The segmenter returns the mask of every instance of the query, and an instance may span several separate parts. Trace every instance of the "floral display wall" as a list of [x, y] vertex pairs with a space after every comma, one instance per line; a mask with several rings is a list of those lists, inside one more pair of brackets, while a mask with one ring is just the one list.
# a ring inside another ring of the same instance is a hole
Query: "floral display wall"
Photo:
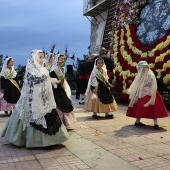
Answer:
[[123, 28], [127, 24], [138, 24], [138, 20], [141, 10], [145, 4], [146, 4], [147, 0], [118, 0], [118, 2], [116, 6], [116, 10], [115, 12], [114, 19], [113, 23], [114, 29], [119, 29]]
[[[133, 8], [135, 13], [130, 16], [135, 16], [136, 21], [133, 19], [131, 19], [131, 22], [123, 23], [121, 26], [122, 20], [120, 16], [124, 16], [124, 12], [119, 11], [116, 23], [116, 27], [113, 27], [114, 31], [113, 52], [113, 57], [115, 66], [116, 88], [119, 92], [118, 97], [123, 100], [128, 100], [128, 96], [127, 91], [131, 83], [135, 77], [137, 73], [136, 65], [139, 61], [144, 60], [148, 62], [152, 70], [157, 70], [158, 74], [157, 78], [162, 78], [165, 84], [170, 82], [170, 33], [168, 21], [169, 15], [169, 9], [165, 8], [170, 4], [170, 1], [162, 0], [157, 0], [143, 1], [134, 7], [135, 1], [126, 0], [121, 2], [126, 3], [130, 2], [131, 6], [127, 7], [130, 9]], [[160, 28], [157, 32], [157, 36], [151, 36], [157, 27], [158, 23]], [[146, 29], [145, 32], [140, 30], [141, 25], [144, 25]], [[152, 6], [152, 10], [146, 12], [150, 7], [150, 10]], [[162, 10], [164, 9], [164, 12], [167, 12], [165, 16]], [[159, 5], [159, 13], [157, 10]], [[148, 20], [150, 16], [152, 19]], [[120, 3], [117, 4], [120, 5]], [[153, 27], [150, 26], [153, 25]]]

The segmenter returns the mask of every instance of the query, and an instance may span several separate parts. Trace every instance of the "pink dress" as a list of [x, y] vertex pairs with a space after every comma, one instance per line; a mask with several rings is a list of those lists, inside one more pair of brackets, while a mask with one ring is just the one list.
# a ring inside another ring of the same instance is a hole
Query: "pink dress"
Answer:
[[56, 109], [61, 120], [66, 127], [68, 127], [72, 125], [77, 122], [76, 119], [76, 118], [73, 111], [69, 113], [65, 113], [60, 110], [57, 108]]
[[[0, 111], [13, 111], [14, 107], [15, 109], [15, 104], [6, 103], [8, 102], [2, 97], [4, 96], [0, 97], [0, 107]], [[0, 96], [3, 94], [2, 90], [0, 90]]]

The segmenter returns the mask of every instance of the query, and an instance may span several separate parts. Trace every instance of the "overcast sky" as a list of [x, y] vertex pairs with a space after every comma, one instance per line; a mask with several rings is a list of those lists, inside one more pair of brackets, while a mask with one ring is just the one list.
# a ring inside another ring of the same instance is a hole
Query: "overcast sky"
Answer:
[[14, 58], [16, 65], [20, 64], [25, 65], [29, 54], [31, 50], [36, 49], [44, 49], [49, 52], [51, 46], [55, 43], [56, 47], [55, 52], [59, 50], [64, 54], [64, 45], [68, 44], [68, 48], [70, 55], [74, 52], [76, 52], [76, 57], [82, 58], [83, 54], [88, 54], [88, 47], [90, 43], [90, 24], [86, 17], [83, 16], [83, 0], [0, 0], [0, 54], [7, 55]]

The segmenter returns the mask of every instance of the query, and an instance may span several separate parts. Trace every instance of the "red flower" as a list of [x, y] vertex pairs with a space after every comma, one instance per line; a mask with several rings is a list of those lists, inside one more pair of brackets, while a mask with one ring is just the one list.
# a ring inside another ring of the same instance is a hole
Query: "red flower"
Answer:
[[[148, 62], [149, 63], [155, 63], [154, 70], [157, 69], [161, 69], [163, 68], [163, 64], [169, 60], [170, 60], [170, 55], [166, 55], [164, 58], [164, 61], [158, 62], [156, 64], [155, 62], [157, 56], [159, 56], [164, 53], [168, 50], [170, 49], [170, 44], [165, 48], [159, 51], [160, 50], [155, 51], [154, 56], [145, 58], [140, 58], [142, 57], [138, 54], [135, 54], [130, 48], [127, 42], [126, 30], [124, 27], [124, 35], [123, 39], [125, 42], [124, 44], [125, 50], [132, 58], [132, 62], [136, 62], [137, 63], [142, 60], [144, 60]], [[133, 42], [133, 46], [140, 50], [144, 53], [144, 52], [148, 52], [152, 50], [159, 44], [164, 41], [166, 41], [167, 37], [168, 36], [170, 35], [170, 31], [167, 32], [165, 36], [159, 39], [153, 44], [148, 46], [141, 43], [136, 34], [137, 26], [133, 24], [134, 25], [130, 25], [129, 28], [131, 33], [131, 37]], [[120, 52], [120, 47], [121, 49], [120, 42], [121, 30], [119, 30], [117, 36], [118, 34], [118, 52], [117, 56], [121, 66], [122, 66], [123, 70], [130, 70], [131, 73], [136, 73], [137, 71], [136, 67], [134, 67], [127, 63], [129, 62], [125, 60], [124, 59]], [[115, 74], [116, 78], [116, 89], [118, 90], [119, 94], [119, 98], [122, 100], [128, 100], [128, 95], [122, 93], [123, 89], [123, 78], [117, 70]], [[130, 86], [129, 80], [133, 81], [134, 79], [134, 77], [127, 77], [125, 81], [126, 85], [127, 88], [131, 87]], [[161, 72], [161, 78], [162, 78], [167, 74], [170, 72], [170, 68], [165, 69], [167, 70]]]

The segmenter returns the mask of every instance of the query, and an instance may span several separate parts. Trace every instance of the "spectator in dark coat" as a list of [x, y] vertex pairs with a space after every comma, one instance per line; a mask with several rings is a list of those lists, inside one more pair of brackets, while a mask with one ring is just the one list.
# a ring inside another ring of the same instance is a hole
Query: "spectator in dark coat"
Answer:
[[94, 54], [91, 55], [90, 60], [89, 59], [86, 63], [85, 69], [86, 79], [89, 80], [89, 78], [94, 66], [94, 58], [98, 55], [94, 53]]
[[84, 104], [84, 95], [86, 91], [88, 80], [87, 82], [86, 75], [86, 70], [85, 72], [86, 68], [86, 64], [90, 59], [90, 57], [87, 57], [85, 60], [85, 62], [81, 64], [79, 71], [79, 83], [80, 91], [79, 104]]

